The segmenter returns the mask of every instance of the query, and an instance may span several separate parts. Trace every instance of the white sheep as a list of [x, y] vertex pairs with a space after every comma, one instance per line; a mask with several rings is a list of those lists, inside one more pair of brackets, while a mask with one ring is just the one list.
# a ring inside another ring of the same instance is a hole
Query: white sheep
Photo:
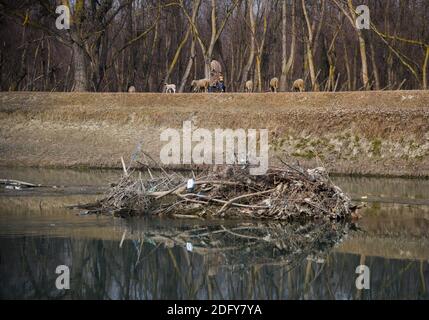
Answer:
[[135, 93], [136, 92], [136, 88], [134, 86], [130, 86], [128, 90], [129, 93]]
[[165, 83], [165, 93], [176, 93], [176, 85], [174, 84], [169, 84]]
[[245, 87], [245, 92], [251, 93], [252, 91], [253, 93], [253, 82], [252, 80], [248, 80], [247, 82], [246, 80]]

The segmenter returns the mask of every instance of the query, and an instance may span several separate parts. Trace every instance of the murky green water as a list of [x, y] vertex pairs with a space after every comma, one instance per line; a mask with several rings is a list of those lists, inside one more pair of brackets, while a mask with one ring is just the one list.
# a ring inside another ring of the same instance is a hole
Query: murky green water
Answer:
[[[335, 182], [357, 201], [364, 201], [368, 206], [361, 211], [364, 217], [358, 223], [358, 231], [349, 230], [349, 225], [306, 224], [302, 225], [246, 221], [193, 221], [161, 219], [139, 219], [127, 220], [81, 215], [76, 211], [65, 210], [64, 205], [88, 202], [92, 200], [120, 175], [119, 171], [92, 171], [0, 168], [0, 177], [58, 186], [55, 188], [26, 191], [0, 189], [0, 298], [5, 299], [90, 299], [345, 299], [429, 299], [429, 180], [334, 177]], [[58, 290], [55, 285], [58, 275], [54, 271], [59, 264], [70, 267], [70, 290]], [[370, 269], [370, 290], [356, 289], [356, 267], [362, 263]]]

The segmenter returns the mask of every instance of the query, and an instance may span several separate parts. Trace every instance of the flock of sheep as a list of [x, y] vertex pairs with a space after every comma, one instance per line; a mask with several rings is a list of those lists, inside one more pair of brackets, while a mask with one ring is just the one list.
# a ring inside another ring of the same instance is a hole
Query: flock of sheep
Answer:
[[[191, 89], [193, 93], [202, 92], [208, 92], [210, 84], [210, 79], [201, 79], [199, 80], [193, 80], [191, 83]], [[292, 91], [305, 92], [305, 83], [303, 79], [298, 79], [293, 82]], [[270, 80], [270, 92], [278, 92], [279, 84], [279, 80], [276, 76]], [[165, 83], [163, 93], [176, 93], [176, 84], [169, 84]], [[253, 93], [253, 82], [254, 81], [250, 80], [245, 83], [244, 91], [248, 93]], [[136, 92], [136, 88], [134, 86], [130, 86], [128, 92], [132, 93]]]
[[[295, 91], [304, 92], [305, 90], [305, 83], [303, 79], [298, 79], [293, 82], [292, 90]], [[276, 76], [270, 80], [270, 91], [275, 93], [278, 92], [279, 84], [279, 80]], [[250, 80], [245, 83], [245, 92], [249, 93], [253, 92], [253, 82], [254, 81]]]
[[[204, 92], [209, 92], [210, 86], [213, 82], [215, 87], [219, 84], [223, 85], [221, 88], [223, 93], [225, 91], [225, 87], [223, 83], [222, 68], [220, 63], [216, 60], [212, 60], [210, 64], [210, 79], [204, 78], [206, 79], [193, 80], [191, 83], [191, 91], [195, 93]], [[292, 87], [292, 91], [305, 92], [305, 83], [303, 79], [298, 79], [294, 81]], [[277, 93], [279, 88], [279, 79], [275, 77], [271, 79], [269, 84], [271, 92]], [[172, 84], [164, 83], [163, 93], [176, 93], [176, 85]], [[252, 80], [250, 80], [245, 83], [244, 91], [248, 93], [252, 93], [254, 85]], [[136, 88], [134, 86], [130, 86], [128, 92], [136, 92]]]

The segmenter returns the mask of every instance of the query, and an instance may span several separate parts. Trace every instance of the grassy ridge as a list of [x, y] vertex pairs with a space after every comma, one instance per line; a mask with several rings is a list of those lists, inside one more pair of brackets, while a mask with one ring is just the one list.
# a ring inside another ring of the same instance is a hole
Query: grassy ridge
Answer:
[[[0, 165], [41, 166], [71, 167], [75, 166], [108, 167], [120, 167], [120, 156], [129, 157], [140, 143], [154, 158], [159, 158], [159, 151], [163, 144], [158, 140], [161, 130], [169, 127], [181, 129], [183, 120], [192, 120], [195, 126], [208, 129], [221, 128], [268, 128], [270, 133], [271, 155], [278, 154], [285, 158], [310, 166], [316, 165], [321, 162], [333, 172], [341, 173], [422, 176], [429, 176], [429, 91], [386, 91], [374, 92], [248, 94], [179, 94], [173, 95], [146, 93], [35, 93], [31, 92], [0, 93]], [[272, 156], [269, 163], [276, 164]]]

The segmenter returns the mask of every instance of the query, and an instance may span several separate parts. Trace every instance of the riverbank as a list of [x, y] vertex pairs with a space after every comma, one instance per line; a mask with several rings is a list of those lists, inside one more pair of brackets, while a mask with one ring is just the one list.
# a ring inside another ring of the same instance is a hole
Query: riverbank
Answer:
[[0, 166], [72, 167], [121, 168], [120, 156], [124, 157], [127, 162], [139, 147], [158, 161], [161, 148], [166, 143], [160, 141], [160, 133], [167, 128], [181, 129], [183, 121], [190, 120], [194, 127], [210, 129], [269, 129], [270, 165], [277, 165], [276, 154], [291, 162], [299, 161], [302, 166], [310, 167], [322, 164], [332, 173], [345, 174], [429, 177], [429, 91], [376, 92], [245, 94], [179, 94], [173, 95], [142, 93], [133, 94], [117, 93], [38, 93], [29, 92], [0, 93]]

